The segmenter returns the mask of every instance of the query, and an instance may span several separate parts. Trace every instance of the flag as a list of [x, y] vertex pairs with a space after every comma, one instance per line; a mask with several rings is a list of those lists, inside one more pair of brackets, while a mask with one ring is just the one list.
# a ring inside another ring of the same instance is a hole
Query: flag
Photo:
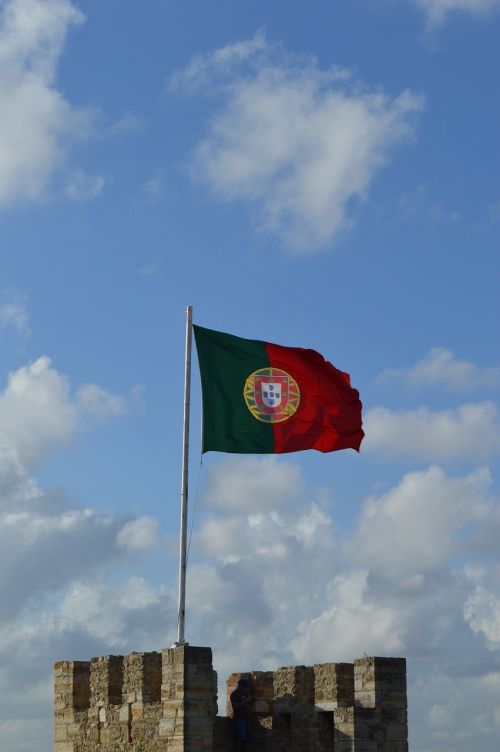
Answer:
[[194, 331], [201, 376], [203, 407], [203, 452], [216, 451], [235, 453], [284, 453], [310, 449], [327, 452], [348, 448], [359, 449], [363, 437], [360, 400], [358, 391], [351, 387], [349, 375], [337, 369], [315, 350], [281, 346], [263, 341], [246, 339], [194, 325]]

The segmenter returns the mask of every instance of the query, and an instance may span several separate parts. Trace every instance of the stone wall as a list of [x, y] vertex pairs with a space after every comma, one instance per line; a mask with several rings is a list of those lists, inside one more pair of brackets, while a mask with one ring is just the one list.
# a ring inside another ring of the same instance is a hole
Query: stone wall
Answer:
[[213, 731], [216, 712], [217, 677], [212, 667], [211, 649], [185, 646], [165, 650], [161, 653], [135, 653], [125, 656], [110, 656], [95, 658], [88, 662], [59, 661], [55, 666], [55, 752], [187, 752], [213, 752]]
[[[58, 662], [55, 667], [55, 752], [231, 752], [234, 748], [231, 717], [217, 717], [217, 683], [210, 649], [185, 646], [165, 650], [161, 653], [134, 653], [130, 655], [94, 658], [89, 662]], [[231, 674], [227, 682], [227, 711], [231, 712], [229, 697], [242, 676], [250, 680], [252, 697], [250, 712], [251, 741], [246, 748], [250, 752], [408, 752], [405, 659], [370, 657], [347, 663], [334, 663], [282, 668], [278, 670]]]
[[[407, 728], [406, 661], [400, 658], [372, 658], [357, 659], [354, 663], [320, 664], [309, 667], [301, 666], [281, 669], [271, 672], [236, 673], [230, 676], [227, 683], [227, 709], [230, 714], [229, 698], [240, 677], [250, 680], [253, 701], [250, 716], [251, 740], [247, 747], [248, 752], [325, 752], [330, 749], [339, 752], [408, 752]], [[231, 747], [221, 747], [215, 752], [229, 752]]]

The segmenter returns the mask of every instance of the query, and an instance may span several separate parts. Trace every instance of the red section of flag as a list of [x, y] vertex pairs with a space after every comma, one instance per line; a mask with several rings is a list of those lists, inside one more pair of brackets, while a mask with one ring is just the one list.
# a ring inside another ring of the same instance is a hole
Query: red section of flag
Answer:
[[352, 448], [358, 451], [364, 435], [362, 428], [361, 411], [362, 407], [357, 390], [351, 387], [349, 375], [337, 369], [315, 350], [285, 347], [265, 342], [264, 345], [269, 356], [271, 366], [284, 370], [298, 383], [300, 390], [300, 403], [296, 413], [286, 421], [273, 424], [275, 453], [283, 453], [309, 449], [327, 452], [348, 448]]

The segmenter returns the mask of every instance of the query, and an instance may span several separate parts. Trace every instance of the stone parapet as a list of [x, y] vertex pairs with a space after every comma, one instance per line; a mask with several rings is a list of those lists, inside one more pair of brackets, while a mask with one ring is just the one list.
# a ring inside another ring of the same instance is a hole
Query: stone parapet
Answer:
[[[249, 714], [250, 734], [251, 738], [247, 748], [248, 752], [351, 752], [408, 752], [407, 731], [406, 665], [405, 659], [372, 657], [357, 660], [352, 663], [332, 663], [280, 668], [273, 672], [232, 673], [227, 682], [228, 714], [231, 710], [229, 699], [231, 692], [236, 688], [238, 679], [244, 677], [250, 682], [252, 701]], [[213, 752], [230, 752], [231, 746], [220, 745]]]
[[169, 649], [159, 653], [135, 653], [125, 656], [109, 656], [94, 658], [89, 662], [58, 662], [55, 666], [55, 752], [168, 752], [213, 752], [214, 722], [216, 715], [216, 675], [212, 667], [212, 654], [209, 648], [183, 646]]
[[[211, 649], [186, 645], [167, 649], [160, 653], [135, 653], [125, 656], [108, 656], [95, 658], [88, 662], [62, 661], [55, 664], [55, 752], [232, 752], [234, 747], [232, 718], [217, 716], [217, 676], [213, 669]], [[231, 716], [230, 696], [242, 676], [250, 680], [252, 701], [249, 712], [250, 738], [246, 752], [400, 752], [408, 752], [407, 729], [406, 662], [400, 658], [365, 657], [350, 663], [331, 663], [281, 668], [275, 671], [262, 671], [232, 674], [227, 681], [227, 710]]]

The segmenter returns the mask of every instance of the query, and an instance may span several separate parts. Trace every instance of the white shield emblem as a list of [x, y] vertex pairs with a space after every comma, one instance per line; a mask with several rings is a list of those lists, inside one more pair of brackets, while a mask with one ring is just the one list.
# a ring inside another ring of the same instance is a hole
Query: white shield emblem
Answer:
[[281, 404], [282, 398], [282, 384], [278, 382], [265, 382], [263, 379], [262, 384], [262, 400], [265, 405], [270, 408], [276, 408]]

